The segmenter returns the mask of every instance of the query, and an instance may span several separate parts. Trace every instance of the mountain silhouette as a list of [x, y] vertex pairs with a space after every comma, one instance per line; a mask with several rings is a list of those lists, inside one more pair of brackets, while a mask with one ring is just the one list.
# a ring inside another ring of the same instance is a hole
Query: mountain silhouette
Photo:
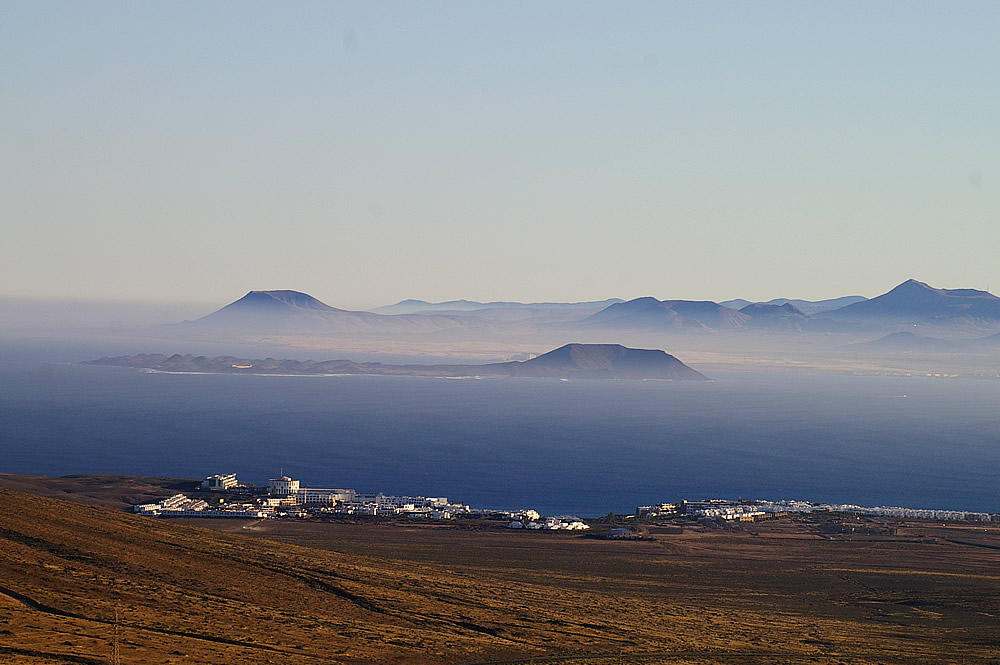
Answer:
[[1000, 321], [1000, 298], [985, 291], [970, 289], [942, 289], [932, 287], [925, 283], [909, 279], [883, 295], [822, 314], [822, 316], [840, 320], [856, 320], [917, 323], [926, 322], [941, 324], [956, 323], [995, 323]]
[[868, 300], [864, 297], [855, 295], [815, 301], [811, 301], [799, 299], [777, 298], [764, 302], [753, 302], [743, 299], [737, 299], [719, 302], [719, 304], [733, 309], [741, 310], [752, 304], [775, 305], [781, 306], [787, 304], [793, 305], [805, 315], [810, 316], [823, 312], [841, 308], [853, 303]]
[[626, 328], [695, 330], [715, 329], [722, 330], [743, 328], [748, 324], [750, 317], [736, 310], [708, 301], [667, 300], [661, 301], [651, 297], [642, 297], [622, 303], [616, 303], [585, 319], [584, 323], [600, 326], [610, 326]]
[[530, 360], [485, 366], [492, 369], [508, 368], [513, 376], [534, 376], [604, 378], [695, 380], [707, 380], [704, 376], [686, 365], [675, 357], [661, 350], [629, 348], [618, 344], [587, 344], [571, 343]]
[[376, 335], [397, 334], [419, 334], [471, 330], [502, 331], [516, 328], [516, 324], [464, 315], [420, 314], [383, 315], [365, 311], [346, 310], [333, 307], [305, 293], [289, 290], [251, 291], [241, 298], [202, 318], [179, 325], [184, 329], [195, 332], [230, 335], [253, 334], [346, 334], [359, 333]]

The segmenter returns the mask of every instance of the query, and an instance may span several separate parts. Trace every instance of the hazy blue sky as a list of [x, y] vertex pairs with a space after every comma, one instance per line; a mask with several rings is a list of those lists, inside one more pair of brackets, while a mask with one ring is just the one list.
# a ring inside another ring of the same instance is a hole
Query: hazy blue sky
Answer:
[[406, 298], [560, 300], [642, 297], [708, 299], [877, 295], [911, 276], [941, 287], [1000, 287], [1000, 2], [265, 2], [0, 2], [0, 296], [232, 301], [251, 289], [293, 288], [341, 307], [375, 306]]

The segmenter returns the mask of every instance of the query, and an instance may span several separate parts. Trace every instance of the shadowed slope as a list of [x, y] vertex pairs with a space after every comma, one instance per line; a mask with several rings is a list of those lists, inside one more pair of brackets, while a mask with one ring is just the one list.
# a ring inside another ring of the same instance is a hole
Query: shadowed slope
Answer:
[[[459, 662], [496, 654], [543, 654], [557, 631], [567, 631], [566, 643], [606, 648], [614, 642], [609, 629], [584, 627], [587, 617], [573, 618], [572, 607], [561, 600], [528, 616], [518, 608], [524, 603], [537, 604], [546, 592], [528, 583], [515, 590], [503, 583], [413, 563], [404, 567], [378, 560], [262, 541], [0, 489], [0, 653], [64, 662], [106, 662], [116, 610], [121, 618], [122, 662], [163, 663], [177, 662], [304, 663], [422, 663]], [[526, 640], [527, 631], [537, 631], [537, 638]]]
[[799, 329], [809, 321], [809, 317], [793, 304], [787, 302], [782, 305], [757, 303], [747, 305], [738, 311], [751, 317], [748, 326], [760, 328]]

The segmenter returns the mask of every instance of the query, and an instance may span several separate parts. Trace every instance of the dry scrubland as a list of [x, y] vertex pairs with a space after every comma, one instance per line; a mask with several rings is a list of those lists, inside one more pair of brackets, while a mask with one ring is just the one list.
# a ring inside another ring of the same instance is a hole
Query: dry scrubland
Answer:
[[1000, 532], [995, 528], [917, 524], [900, 528], [897, 536], [822, 535], [820, 521], [766, 523], [740, 532], [650, 529], [655, 541], [609, 542], [556, 533], [529, 533], [424, 525], [269, 522], [201, 522], [214, 528], [138, 517], [103, 508], [0, 489], [0, 663], [109, 663], [117, 610], [121, 663], [466, 663], [507, 660], [578, 663], [889, 663], [1000, 662]]

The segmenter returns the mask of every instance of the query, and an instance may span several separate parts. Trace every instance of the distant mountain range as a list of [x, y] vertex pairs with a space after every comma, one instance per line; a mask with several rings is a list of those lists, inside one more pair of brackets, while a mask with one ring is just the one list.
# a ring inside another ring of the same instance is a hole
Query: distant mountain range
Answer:
[[953, 323], [957, 321], [992, 324], [1000, 320], [1000, 298], [985, 291], [970, 289], [939, 289], [918, 281], [910, 279], [884, 294], [869, 300], [854, 303], [839, 309], [823, 313], [824, 317], [846, 320], [885, 321], [908, 323]]
[[478, 365], [392, 365], [372, 362], [360, 363], [348, 360], [314, 361], [239, 358], [231, 356], [212, 357], [185, 355], [143, 354], [132, 356], [107, 357], [84, 364], [119, 366], [170, 372], [288, 374], [314, 375], [319, 374], [417, 375], [447, 377], [485, 376], [612, 379], [707, 380], [705, 376], [661, 350], [634, 349], [615, 344], [568, 344], [530, 360]]
[[741, 299], [720, 302], [724, 306], [741, 310], [750, 305], [764, 305], [783, 306], [789, 303], [805, 315], [812, 315], [841, 308], [854, 303], [868, 300], [862, 296], [847, 296], [838, 298], [815, 301], [810, 301], [798, 299], [779, 298], [757, 303]]
[[567, 303], [553, 302], [524, 303], [509, 301], [481, 302], [465, 300], [459, 300], [436, 303], [410, 299], [392, 305], [376, 308], [374, 312], [387, 315], [409, 314], [475, 317], [488, 320], [510, 322], [521, 322], [533, 325], [543, 325], [574, 322], [601, 310], [612, 304], [622, 302], [621, 298], [596, 301]]
[[414, 314], [383, 315], [365, 311], [352, 311], [332, 307], [307, 294], [290, 290], [252, 291], [236, 301], [202, 318], [176, 325], [189, 332], [205, 332], [229, 334], [334, 334], [368, 333], [373, 334], [424, 334], [467, 329], [504, 330], [516, 329], [510, 324], [464, 315]]
[[[1000, 298], [984, 291], [969, 289], [939, 289], [911, 279], [884, 294], [870, 300], [855, 296], [813, 302], [780, 299], [764, 303], [747, 303], [737, 310], [723, 304], [703, 301], [658, 300], [650, 296], [612, 305], [586, 319], [582, 323], [631, 329], [684, 330], [708, 330], [777, 329], [822, 332], [836, 330], [892, 329], [907, 325], [996, 329], [1000, 325]], [[734, 305], [746, 301], [727, 301]]]
[[814, 301], [778, 298], [769, 302], [662, 300], [652, 297], [570, 303], [536, 303], [455, 301], [436, 303], [410, 299], [371, 312], [337, 309], [299, 291], [255, 291], [203, 318], [174, 325], [175, 331], [215, 336], [270, 335], [463, 336], [468, 337], [525, 335], [546, 332], [569, 336], [574, 332], [590, 331], [602, 335], [615, 331], [680, 333], [725, 332], [896, 332], [917, 326], [994, 332], [1000, 329], [1000, 298], [987, 292], [971, 289], [938, 289], [912, 279], [871, 300], [856, 296]]
[[687, 329], [735, 329], [744, 327], [750, 322], [750, 316], [743, 313], [710, 301], [660, 300], [650, 297], [645, 297], [614, 304], [585, 319], [584, 323], [604, 326], [633, 328], [637, 327]]

